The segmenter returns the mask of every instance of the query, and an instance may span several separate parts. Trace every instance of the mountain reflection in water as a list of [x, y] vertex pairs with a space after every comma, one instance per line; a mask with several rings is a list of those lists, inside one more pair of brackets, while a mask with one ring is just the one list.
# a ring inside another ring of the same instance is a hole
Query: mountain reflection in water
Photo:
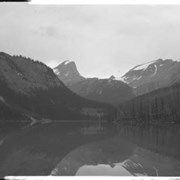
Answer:
[[[69, 153], [79, 146], [86, 143], [96, 141], [110, 137], [114, 135], [116, 131], [112, 124], [106, 123], [103, 125], [103, 129], [98, 123], [94, 123], [66, 122], [59, 122], [51, 123], [34, 126], [17, 131], [13, 133], [6, 134], [5, 139], [0, 147], [0, 177], [8, 175], [49, 175], [54, 167]], [[5, 132], [5, 130], [2, 131]]]
[[123, 168], [121, 163], [114, 165], [113, 167], [109, 165], [105, 165], [101, 164], [96, 166], [88, 165], [82, 166], [77, 172], [76, 174], [77, 176], [84, 175], [82, 176], [87, 175], [85, 176], [89, 175], [104, 176], [123, 176], [121, 175], [126, 176], [132, 176], [132, 174], [131, 174], [124, 168]]
[[180, 176], [180, 163], [179, 159], [180, 151], [180, 144], [179, 139], [180, 127], [172, 125], [163, 126], [153, 125], [136, 125], [122, 124], [119, 125], [117, 134], [113, 137], [108, 139], [90, 143], [77, 148], [66, 156], [54, 169], [51, 173], [51, 175], [111, 175], [126, 176], [130, 175], [137, 176]]
[[154, 125], [135, 125], [125, 124], [115, 125], [108, 123], [99, 124], [97, 123], [76, 123], [71, 122], [67, 123], [51, 123], [34, 126], [12, 133], [6, 136], [0, 147], [0, 176], [11, 175], [119, 175], [126, 176], [130, 175], [137, 176], [180, 176], [180, 144], [179, 140], [180, 134], [180, 127], [177, 125], [166, 125], [162, 126]]

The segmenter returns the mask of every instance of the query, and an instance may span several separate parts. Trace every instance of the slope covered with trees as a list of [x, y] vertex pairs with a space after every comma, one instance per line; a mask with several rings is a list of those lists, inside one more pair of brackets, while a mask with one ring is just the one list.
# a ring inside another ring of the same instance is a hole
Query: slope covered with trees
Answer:
[[162, 88], [135, 98], [131, 100], [119, 105], [119, 112], [118, 120], [122, 120], [138, 122], [156, 122], [154, 123], [161, 122], [163, 123], [168, 122], [180, 122], [180, 84], [175, 84], [170, 87]]
[[[13, 56], [0, 52], [0, 95], [5, 103], [10, 107], [9, 110], [12, 110], [22, 115], [18, 116], [14, 115], [12, 118], [8, 116], [5, 110], [1, 112], [0, 120], [4, 122], [7, 120], [12, 120], [25, 119], [24, 117], [31, 120], [31, 117], [35, 117], [39, 119], [44, 118], [50, 119], [61, 120], [71, 119], [76, 120], [85, 119], [91, 117], [92, 113], [89, 113], [87, 110], [92, 109], [96, 112], [100, 111], [107, 118], [113, 112], [113, 108], [109, 105], [88, 100], [81, 97], [77, 95], [68, 89], [58, 78], [54, 73], [52, 69], [48, 67], [44, 64], [38, 61], [35, 61], [31, 59], [20, 56]], [[4, 109], [6, 104], [3, 104]], [[84, 111], [86, 107], [86, 114]]]

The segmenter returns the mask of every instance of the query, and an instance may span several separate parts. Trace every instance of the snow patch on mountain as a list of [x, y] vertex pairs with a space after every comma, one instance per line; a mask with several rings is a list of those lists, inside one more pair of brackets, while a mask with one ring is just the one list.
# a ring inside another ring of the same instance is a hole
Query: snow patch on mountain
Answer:
[[60, 75], [60, 71], [57, 69], [53, 69], [54, 73], [58, 75]]
[[127, 84], [126, 79], [126, 77], [115, 77], [114, 81], [115, 80], [121, 81]]
[[70, 63], [71, 61], [70, 60], [66, 60], [65, 62], [64, 60], [64, 65], [66, 65]]
[[154, 65], [155, 69], [154, 74], [153, 72], [152, 76], [156, 75], [157, 71], [157, 69], [158, 69], [156, 64]]
[[142, 76], [139, 76], [139, 77], [135, 79], [138, 80], [142, 78]]
[[154, 63], [155, 62], [157, 62], [155, 61], [157, 60], [153, 61], [143, 64], [139, 65], [132, 69], [135, 70], [141, 70], [145, 71], [148, 67], [150, 65]]

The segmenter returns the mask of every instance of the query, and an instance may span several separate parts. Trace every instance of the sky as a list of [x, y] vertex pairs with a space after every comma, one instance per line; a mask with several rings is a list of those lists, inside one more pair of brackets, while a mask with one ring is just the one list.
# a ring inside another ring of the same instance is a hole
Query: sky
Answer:
[[92, 77], [107, 78], [113, 75], [121, 77], [125, 73], [136, 65], [161, 58], [166, 59], [180, 60], [180, 5], [37, 5], [18, 3], [0, 3], [0, 51], [8, 53], [12, 55], [23, 55], [43, 62], [52, 68], [66, 60], [70, 60], [75, 61], [80, 74], [86, 77]]

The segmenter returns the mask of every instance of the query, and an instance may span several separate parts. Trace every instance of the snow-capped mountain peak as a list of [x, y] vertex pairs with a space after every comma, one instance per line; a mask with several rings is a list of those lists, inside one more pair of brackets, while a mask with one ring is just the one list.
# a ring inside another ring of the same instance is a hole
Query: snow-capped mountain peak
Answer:
[[155, 61], [153, 61], [139, 65], [134, 67], [133, 70], [137, 70], [135, 71], [140, 70], [145, 71], [149, 66], [150, 65], [154, 64], [153, 63], [157, 61], [156, 59]]
[[63, 62], [53, 69], [54, 72], [63, 83], [67, 85], [67, 86], [72, 83], [75, 83], [84, 79], [85, 79], [85, 78], [81, 76], [77, 69], [76, 65], [74, 61], [67, 60]]
[[[174, 61], [170, 59], [164, 59], [166, 60], [161, 59], [157, 59], [157, 60], [152, 61], [139, 65], [136, 66], [131, 69], [124, 75], [120, 78], [116, 78], [116, 79], [123, 80], [129, 85], [134, 88], [138, 88], [138, 90], [141, 86], [141, 92], [140, 94], [151, 91], [158, 88], [162, 86], [166, 86], [174, 77], [172, 77], [172, 75], [176, 77], [176, 75], [173, 75], [176, 71], [179, 72], [180, 68], [180, 63], [176, 61]], [[147, 86], [146, 88], [144, 87]]]
[[[166, 67], [163, 65], [170, 65], [173, 61], [171, 60], [166, 59], [168, 60], [166, 60], [158, 59], [153, 61], [152, 61], [139, 65], [136, 66], [129, 71], [123, 76], [122, 75], [122, 79], [128, 83], [128, 84], [135, 83], [133, 82], [140, 80], [141, 78], [141, 80], [145, 78], [146, 80], [150, 78], [155, 77], [163, 67], [163, 66]], [[135, 87], [134, 85], [133, 87]]]

